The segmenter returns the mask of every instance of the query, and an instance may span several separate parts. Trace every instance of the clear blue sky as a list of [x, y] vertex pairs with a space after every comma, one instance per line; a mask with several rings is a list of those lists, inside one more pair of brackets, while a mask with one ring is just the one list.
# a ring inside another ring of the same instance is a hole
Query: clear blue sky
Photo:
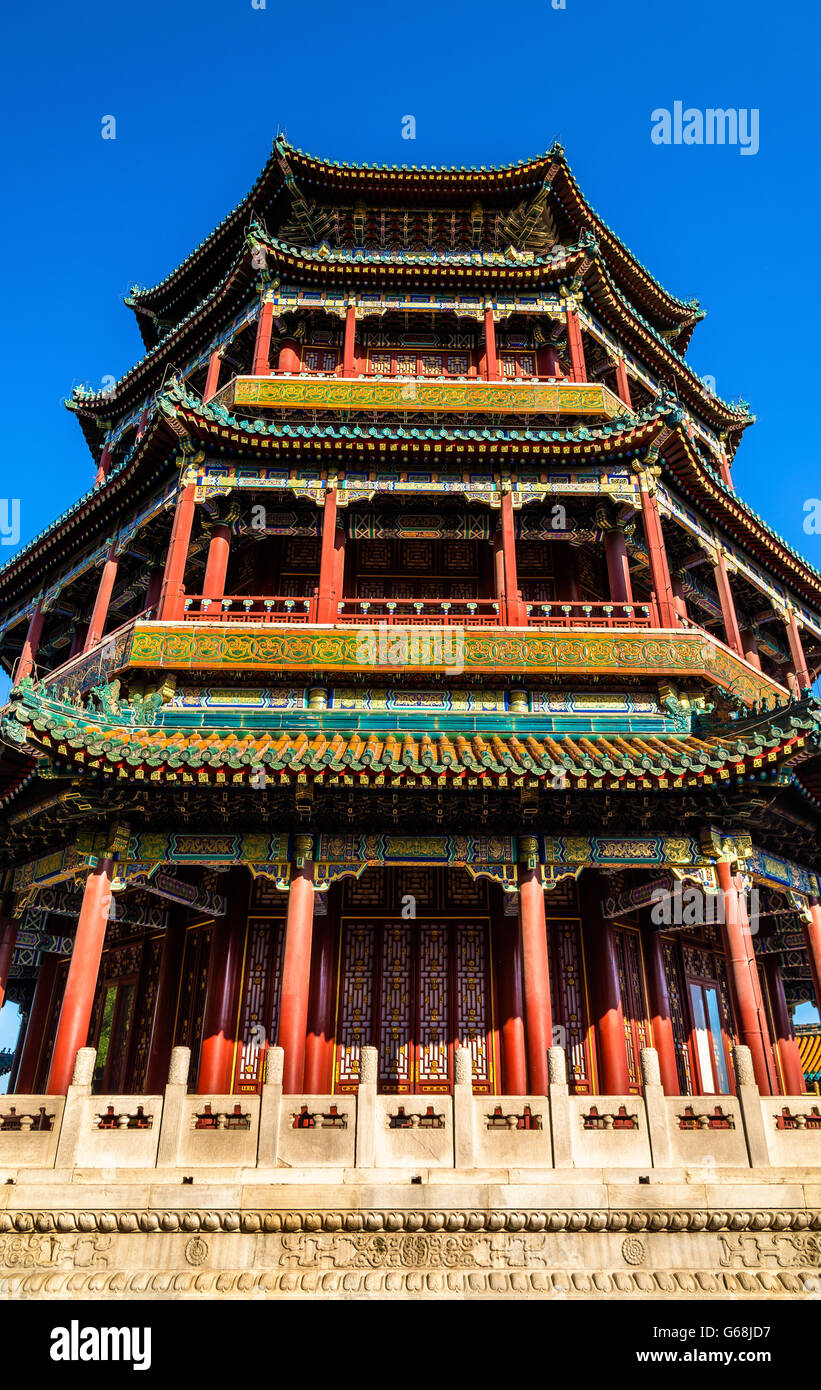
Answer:
[[[311, 4], [231, 0], [38, 0], [37, 4], [4, 6], [0, 94], [5, 214], [0, 221], [5, 401], [2, 495], [20, 496], [21, 544], [41, 530], [92, 482], [93, 466], [78, 425], [61, 404], [73, 384], [120, 375], [143, 353], [133, 317], [120, 301], [133, 283], [152, 284], [166, 275], [245, 194], [266, 159], [278, 128], [301, 148], [329, 158], [368, 162], [487, 165], [524, 158], [561, 139], [580, 184], [594, 207], [665, 286], [682, 297], [697, 295], [709, 316], [696, 330], [690, 359], [725, 398], [745, 397], [758, 417], [738, 456], [733, 476], [751, 505], [821, 568], [821, 537], [803, 534], [804, 500], [820, 494], [817, 337], [821, 297], [815, 245], [820, 218], [817, 56], [821, 39], [821, 9], [810, 0], [776, 5], [759, 0], [577, 0], [512, 3]], [[690, 106], [758, 109], [761, 147], [755, 156], [727, 146], [656, 146], [650, 139], [652, 110]], [[116, 117], [117, 140], [101, 139], [102, 118]], [[416, 140], [402, 140], [402, 118], [415, 116]]]

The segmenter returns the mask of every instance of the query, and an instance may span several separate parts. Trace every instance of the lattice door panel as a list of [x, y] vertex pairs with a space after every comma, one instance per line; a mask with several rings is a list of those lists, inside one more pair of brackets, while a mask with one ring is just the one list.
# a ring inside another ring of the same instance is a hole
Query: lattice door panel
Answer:
[[249, 918], [247, 931], [245, 968], [235, 1058], [235, 1074], [233, 1090], [238, 1093], [258, 1093], [264, 1079], [267, 1050], [276, 1041], [279, 1019], [284, 938], [284, 920], [260, 919]]
[[464, 1045], [471, 1049], [475, 1091], [490, 1094], [494, 1087], [489, 929], [487, 922], [349, 922], [344, 924], [341, 943], [336, 1065], [336, 1090], [349, 1092], [358, 1086], [361, 1046], [375, 1044], [379, 1051], [379, 1089], [387, 1093], [449, 1093], [453, 1086], [453, 1046]]
[[579, 919], [548, 921], [548, 936], [552, 1014], [554, 1026], [563, 1029], [564, 1036], [559, 1035], [566, 1052], [569, 1087], [572, 1093], [584, 1094], [593, 1092], [592, 1044], [585, 989], [582, 939]]
[[652, 1045], [647, 1006], [640, 938], [638, 931], [626, 928], [614, 929], [615, 944], [624, 1022], [630, 1090], [637, 1093], [641, 1091], [640, 1050]]

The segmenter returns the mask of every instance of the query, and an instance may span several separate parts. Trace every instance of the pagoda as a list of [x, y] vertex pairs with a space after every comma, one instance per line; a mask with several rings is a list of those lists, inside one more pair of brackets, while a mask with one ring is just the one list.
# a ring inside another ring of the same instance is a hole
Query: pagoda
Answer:
[[[0, 659], [13, 684], [1, 722], [0, 988], [24, 1013], [6, 1097], [0, 1097], [0, 1166], [17, 1175], [11, 1207], [40, 1212], [46, 1226], [22, 1226], [0, 1206], [0, 1233], [50, 1229], [28, 1169], [55, 1168], [67, 1270], [82, 1244], [73, 1210], [91, 1212], [113, 1277], [156, 1268], [152, 1232], [179, 1233], [178, 1293], [214, 1292], [210, 1268], [242, 1271], [225, 1244], [271, 1239], [255, 1288], [279, 1296], [332, 1293], [345, 1263], [332, 1213], [364, 1250], [381, 1229], [381, 1255], [362, 1259], [386, 1293], [415, 1290], [396, 1267], [488, 1296], [488, 1268], [517, 1287], [516, 1212], [525, 1212], [527, 1294], [584, 1293], [549, 1232], [613, 1233], [590, 1257], [612, 1293], [671, 1295], [793, 1296], [769, 1256], [803, 1276], [818, 1258], [780, 1235], [821, 1221], [794, 1198], [795, 1167], [821, 1169], [821, 1118], [806, 1087], [792, 1009], [821, 995], [821, 706], [810, 690], [821, 669], [821, 577], [734, 490], [733, 462], [752, 414], [708, 390], [685, 356], [702, 310], [666, 291], [589, 206], [560, 147], [510, 167], [473, 169], [349, 166], [308, 156], [281, 137], [248, 197], [163, 282], [129, 294], [144, 356], [110, 391], [75, 389], [69, 401], [92, 455], [88, 490], [0, 570]], [[134, 1171], [195, 1172], [265, 1173], [267, 1210], [213, 1197], [211, 1213], [139, 1208]], [[660, 1176], [687, 1170], [761, 1181], [763, 1226], [725, 1197], [706, 1250], [696, 1222], [651, 1224], [674, 1201]], [[610, 1170], [656, 1173], [629, 1239], [617, 1234], [633, 1190], [569, 1220], [574, 1182]], [[493, 1226], [480, 1185], [501, 1169], [514, 1194]], [[117, 1285], [91, 1282], [56, 1271], [64, 1296], [117, 1296]], [[302, 1212], [283, 1169], [309, 1176], [318, 1227]], [[440, 1168], [462, 1172], [473, 1196], [435, 1197]], [[90, 1194], [102, 1170], [123, 1174], [103, 1197]], [[218, 1260], [202, 1231], [222, 1230]], [[351, 1213], [371, 1201], [372, 1225]]]

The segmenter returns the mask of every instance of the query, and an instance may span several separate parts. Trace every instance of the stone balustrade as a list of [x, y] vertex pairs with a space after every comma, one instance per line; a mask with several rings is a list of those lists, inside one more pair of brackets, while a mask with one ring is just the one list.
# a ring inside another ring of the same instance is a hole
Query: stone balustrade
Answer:
[[643, 1095], [589, 1096], [569, 1095], [563, 1050], [550, 1048], [548, 1095], [491, 1096], [472, 1093], [469, 1049], [458, 1049], [454, 1095], [378, 1095], [376, 1049], [364, 1048], [357, 1095], [283, 1095], [281, 1049], [271, 1048], [261, 1095], [201, 1095], [188, 1093], [188, 1050], [175, 1049], [164, 1095], [123, 1096], [91, 1094], [95, 1051], [80, 1049], [68, 1096], [0, 1096], [0, 1181], [15, 1169], [178, 1169], [393, 1170], [412, 1177], [416, 1170], [577, 1170], [723, 1169], [821, 1166], [821, 1106], [814, 1096], [761, 1097], [753, 1079], [746, 1048], [735, 1048], [736, 1096], [665, 1097], [653, 1048], [642, 1051]]

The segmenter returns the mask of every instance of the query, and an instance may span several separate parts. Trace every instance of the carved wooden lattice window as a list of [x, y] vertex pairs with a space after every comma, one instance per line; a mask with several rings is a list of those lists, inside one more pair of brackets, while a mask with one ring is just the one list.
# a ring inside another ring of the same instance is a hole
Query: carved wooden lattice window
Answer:
[[378, 924], [352, 921], [343, 925], [336, 1061], [336, 1088], [341, 1091], [354, 1090], [358, 1084], [361, 1047], [373, 1044], [379, 1048], [379, 1086], [384, 1093], [448, 1093], [453, 1087], [453, 1045], [465, 1045], [471, 1049], [475, 1091], [489, 1093], [494, 1083], [491, 1027], [489, 929], [487, 922], [386, 922]]
[[630, 1090], [638, 1092], [641, 1087], [641, 1077], [639, 1057], [641, 1049], [652, 1045], [647, 1010], [642, 954], [639, 933], [628, 928], [616, 928], [613, 933], [614, 937], [624, 1023]]
[[563, 1044], [566, 1052], [568, 1082], [571, 1092], [582, 1094], [592, 1092], [591, 1038], [585, 992], [583, 952], [579, 920], [568, 919], [548, 921], [548, 935], [552, 1013], [554, 1025], [564, 1030]]
[[254, 1093], [260, 1090], [264, 1077], [265, 1061], [269, 1046], [276, 1041], [279, 1021], [284, 933], [284, 920], [249, 918], [246, 943], [246, 963], [239, 1022], [234, 1090], [239, 1093]]

